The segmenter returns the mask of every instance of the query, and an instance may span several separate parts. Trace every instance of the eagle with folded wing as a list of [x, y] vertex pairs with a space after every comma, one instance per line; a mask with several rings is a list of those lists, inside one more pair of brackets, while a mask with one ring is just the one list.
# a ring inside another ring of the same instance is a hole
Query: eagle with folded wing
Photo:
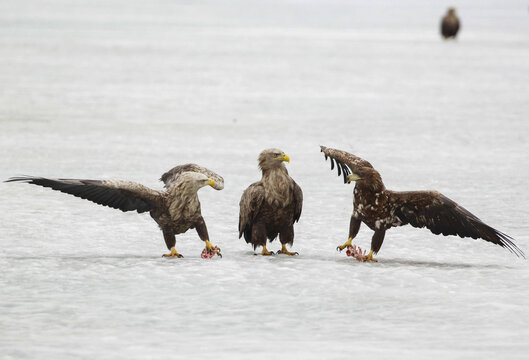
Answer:
[[444, 39], [448, 39], [452, 38], [455, 39], [460, 28], [460, 21], [456, 14], [455, 8], [449, 8], [446, 14], [441, 21], [441, 34]]
[[162, 175], [161, 179], [165, 185], [165, 191], [153, 190], [141, 184], [132, 181], [112, 180], [53, 179], [40, 177], [25, 176], [9, 178], [6, 182], [22, 182], [47, 187], [91, 201], [100, 205], [106, 206], [126, 212], [133, 211], [140, 213], [149, 212], [162, 231], [166, 245], [171, 252], [164, 257], [183, 257], [175, 249], [175, 235], [183, 233], [190, 229], [195, 228], [200, 238], [205, 242], [207, 252], [217, 248], [210, 243], [207, 228], [201, 213], [201, 208], [197, 193], [200, 188], [209, 185], [217, 190], [223, 189], [224, 181], [221, 176], [207, 169], [195, 164], [186, 164], [175, 167]]
[[350, 220], [349, 237], [346, 243], [337, 247], [340, 251], [352, 245], [352, 241], [357, 234], [362, 222], [374, 231], [371, 243], [371, 249], [366, 260], [377, 261], [372, 256], [380, 251], [387, 229], [408, 224], [418, 228], [427, 227], [433, 234], [456, 235], [462, 237], [479, 238], [506, 248], [518, 256], [525, 257], [523, 251], [515, 245], [511, 237], [489, 226], [467, 210], [452, 200], [437, 191], [415, 191], [399, 192], [386, 189], [381, 177], [377, 170], [367, 161], [347, 152], [321, 146], [321, 150], [324, 154], [326, 159], [330, 158], [332, 170], [336, 165], [339, 176], [343, 174], [344, 183], [355, 182], [354, 195], [354, 209]]
[[239, 239], [243, 236], [246, 242], [252, 244], [255, 251], [258, 246], [262, 246], [261, 255], [274, 255], [266, 247], [267, 238], [271, 243], [278, 235], [283, 248], [277, 252], [291, 256], [298, 253], [287, 251], [286, 244], [292, 245], [294, 240], [294, 223], [298, 221], [301, 215], [303, 199], [302, 190], [290, 176], [283, 162], [289, 162], [290, 158], [282, 151], [278, 149], [266, 149], [260, 153], [258, 160], [262, 175], [261, 181], [253, 183], [244, 191], [240, 201], [239, 232]]

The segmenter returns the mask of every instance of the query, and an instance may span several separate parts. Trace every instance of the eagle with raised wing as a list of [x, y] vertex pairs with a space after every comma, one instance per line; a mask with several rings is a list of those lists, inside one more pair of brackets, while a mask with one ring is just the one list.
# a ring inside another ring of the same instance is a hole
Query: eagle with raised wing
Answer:
[[321, 150], [324, 154], [326, 159], [330, 158], [332, 170], [336, 165], [339, 176], [343, 174], [344, 183], [355, 182], [354, 195], [354, 209], [350, 220], [349, 237], [346, 243], [337, 247], [340, 251], [351, 246], [362, 222], [374, 231], [371, 243], [371, 249], [365, 260], [374, 261], [373, 255], [378, 253], [383, 243], [386, 231], [393, 227], [402, 226], [408, 224], [418, 228], [427, 227], [433, 234], [456, 235], [462, 237], [479, 238], [506, 248], [518, 256], [525, 257], [521, 249], [516, 246], [511, 237], [489, 226], [467, 210], [452, 200], [437, 191], [415, 191], [399, 192], [386, 189], [380, 175], [369, 162], [347, 152], [321, 146]]
[[164, 257], [183, 257], [175, 249], [175, 235], [183, 233], [190, 229], [196, 229], [200, 239], [204, 241], [206, 246], [204, 251], [208, 253], [216, 253], [220, 255], [220, 249], [211, 244], [205, 222], [201, 214], [201, 208], [197, 193], [200, 188], [209, 185], [217, 190], [222, 190], [225, 182], [221, 176], [207, 169], [195, 164], [186, 164], [175, 167], [162, 175], [161, 179], [165, 184], [165, 191], [153, 190], [141, 184], [129, 181], [115, 180], [52, 179], [40, 177], [23, 176], [10, 178], [4, 182], [22, 182], [47, 187], [91, 201], [100, 205], [118, 209], [124, 212], [133, 211], [140, 213], [149, 211], [151, 216], [159, 226], [163, 234], [166, 245], [170, 252]]
[[244, 235], [245, 241], [253, 245], [254, 251], [258, 246], [262, 246], [261, 255], [273, 255], [274, 253], [267, 250], [266, 246], [267, 238], [272, 242], [278, 235], [282, 246], [278, 253], [292, 256], [298, 253], [287, 251], [286, 244], [292, 246], [294, 239], [294, 223], [298, 221], [301, 215], [303, 198], [302, 190], [290, 176], [283, 162], [289, 162], [290, 158], [282, 151], [278, 149], [268, 149], [261, 152], [258, 158], [259, 166], [262, 172], [261, 180], [250, 185], [244, 192], [240, 201], [239, 234], [239, 239]]

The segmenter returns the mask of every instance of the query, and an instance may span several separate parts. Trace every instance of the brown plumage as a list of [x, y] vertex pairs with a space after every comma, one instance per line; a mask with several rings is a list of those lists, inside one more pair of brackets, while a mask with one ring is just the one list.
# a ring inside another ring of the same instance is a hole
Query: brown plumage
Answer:
[[518, 256], [524, 257], [523, 251], [515, 245], [511, 237], [487, 225], [474, 215], [450, 199], [436, 191], [419, 191], [397, 192], [386, 189], [379, 174], [370, 163], [356, 156], [343, 151], [321, 146], [321, 150], [324, 154], [326, 159], [330, 158], [332, 169], [335, 161], [339, 175], [343, 172], [344, 182], [356, 181], [354, 192], [354, 209], [350, 220], [349, 239], [345, 244], [337, 247], [341, 250], [351, 245], [351, 241], [357, 234], [362, 222], [374, 231], [371, 244], [371, 251], [367, 258], [373, 261], [372, 255], [380, 250], [387, 230], [391, 228], [408, 224], [418, 228], [427, 227], [433, 234], [456, 235], [463, 237], [480, 238], [506, 248]]
[[251, 184], [244, 192], [240, 201], [239, 234], [239, 239], [244, 235], [246, 242], [252, 244], [254, 249], [259, 246], [263, 247], [262, 255], [274, 254], [266, 249], [267, 238], [272, 242], [278, 235], [283, 248], [277, 253], [284, 253], [288, 255], [297, 254], [286, 250], [285, 244], [293, 245], [294, 229], [293, 224], [299, 220], [301, 214], [303, 198], [302, 190], [289, 175], [283, 161], [289, 162], [289, 157], [278, 149], [267, 149], [260, 153], [258, 160], [262, 175], [261, 181]]
[[442, 18], [441, 25], [441, 33], [444, 39], [454, 38], [455, 40], [460, 27], [460, 23], [459, 19], [455, 13], [455, 8], [449, 8], [446, 15]]
[[201, 215], [201, 210], [197, 192], [201, 187], [209, 185], [220, 191], [223, 187], [223, 178], [207, 169], [194, 164], [186, 164], [174, 168], [163, 175], [161, 179], [165, 184], [166, 190], [162, 191], [153, 190], [135, 182], [115, 180], [50, 179], [46, 178], [25, 176], [11, 178], [5, 182], [23, 182], [47, 187], [85, 199], [89, 200], [98, 204], [118, 209], [124, 212], [136, 210], [139, 214], [149, 211], [152, 218], [156, 221], [163, 233], [167, 248], [172, 252], [163, 256], [176, 257], [182, 257], [175, 249], [175, 235], [185, 232], [189, 229], [195, 228], [200, 238], [206, 242], [206, 248], [210, 251], [213, 247], [210, 242], [205, 222]]

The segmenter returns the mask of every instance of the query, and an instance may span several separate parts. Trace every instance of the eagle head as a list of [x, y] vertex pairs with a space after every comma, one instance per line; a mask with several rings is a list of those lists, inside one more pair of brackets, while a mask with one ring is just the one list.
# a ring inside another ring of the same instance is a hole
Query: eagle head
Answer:
[[176, 185], [180, 184], [181, 185], [194, 189], [196, 191], [201, 188], [208, 185], [214, 188], [215, 186], [215, 181], [212, 179], [201, 173], [195, 172], [184, 172], [179, 177]]
[[375, 169], [368, 167], [359, 167], [353, 172], [347, 176], [347, 183], [361, 181], [362, 186], [368, 186], [374, 189], [379, 191], [385, 189], [385, 187], [382, 181], [380, 174]]
[[283, 166], [282, 163], [284, 161], [289, 162], [290, 160], [289, 156], [285, 154], [282, 150], [274, 148], [268, 149], [262, 151], [258, 157], [259, 165], [260, 169], [263, 170], [275, 168]]

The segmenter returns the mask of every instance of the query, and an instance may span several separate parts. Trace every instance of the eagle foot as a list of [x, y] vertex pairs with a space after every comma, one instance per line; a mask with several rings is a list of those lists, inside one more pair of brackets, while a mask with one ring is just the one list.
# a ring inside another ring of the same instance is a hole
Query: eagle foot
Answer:
[[343, 250], [346, 248], [348, 248], [352, 247], [352, 238], [350, 237], [347, 241], [347, 242], [342, 245], [337, 246], [336, 250], [341, 252]]
[[211, 258], [217, 255], [222, 258], [222, 254], [220, 252], [220, 248], [217, 246], [213, 246], [209, 240], [205, 240], [205, 245], [206, 245], [201, 254], [201, 257], [205, 259], [207, 258]]
[[272, 256], [276, 254], [272, 251], [268, 251], [266, 247], [267, 246], [263, 246], [263, 247], [262, 251], [260, 255], [265, 256]]
[[167, 254], [163, 254], [162, 257], [168, 257], [172, 258], [176, 257], [179, 258], [183, 258], [183, 255], [182, 255], [176, 251], [174, 247], [171, 248], [171, 253]]
[[220, 252], [220, 248], [216, 247], [218, 246], [213, 246], [215, 247], [209, 248], [207, 247], [203, 249], [202, 254], [201, 252], [201, 257], [205, 259], [215, 257], [213, 256], [217, 255], [222, 258], [222, 254]]
[[264, 252], [260, 252], [262, 253], [259, 255], [266, 256], [272, 256], [277, 255], [272, 251], [268, 251]]
[[292, 252], [279, 250], [277, 253], [278, 254], [285, 254], [289, 256], [299, 255], [299, 253], [297, 252]]
[[289, 256], [299, 255], [298, 252], [291, 252], [287, 250], [285, 245], [283, 243], [282, 247], [283, 248], [276, 253], [279, 254], [285, 254]]
[[373, 253], [374, 253], [372, 249], [368, 255], [367, 255], [365, 260], [364, 261], [378, 262], [378, 260], [377, 259], [373, 257]]

